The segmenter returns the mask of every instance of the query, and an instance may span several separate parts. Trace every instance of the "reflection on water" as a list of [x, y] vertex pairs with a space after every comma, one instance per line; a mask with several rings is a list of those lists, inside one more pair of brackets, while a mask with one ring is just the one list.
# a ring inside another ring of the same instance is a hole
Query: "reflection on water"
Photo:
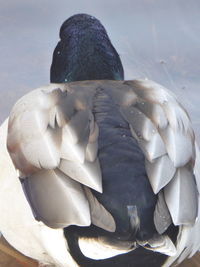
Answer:
[[13, 103], [23, 94], [34, 88], [49, 83], [49, 68], [51, 61], [52, 52], [58, 40], [58, 31], [61, 24], [64, 20], [73, 14], [82, 12], [91, 14], [99, 18], [106, 28], [112, 41], [121, 56], [125, 71], [126, 79], [139, 78], [148, 78], [157, 81], [176, 93], [180, 99], [188, 109], [200, 141], [200, 93], [198, 87], [200, 80], [200, 39], [199, 35], [200, 29], [199, 11], [200, 7], [200, 1], [196, 0], [124, 0], [83, 1], [75, 0], [71, 2], [65, 0], [53, 1], [45, 0], [41, 1], [27, 0], [1, 1], [0, 19], [1, 23], [0, 38], [1, 36], [0, 51], [1, 58], [0, 69], [1, 88], [0, 93], [0, 123], [6, 118]]

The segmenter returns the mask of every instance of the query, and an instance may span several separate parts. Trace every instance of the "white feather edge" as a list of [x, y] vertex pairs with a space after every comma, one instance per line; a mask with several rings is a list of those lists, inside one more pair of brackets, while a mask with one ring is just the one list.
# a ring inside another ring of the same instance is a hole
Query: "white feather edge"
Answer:
[[136, 248], [128, 249], [117, 249], [116, 247], [112, 247], [112, 246], [108, 244], [103, 242], [100, 238], [79, 238], [78, 242], [81, 252], [87, 257], [91, 259], [97, 260], [110, 258], [118, 255], [127, 253], [135, 249]]
[[150, 250], [152, 251], [161, 253], [169, 256], [173, 256], [176, 255], [177, 251], [175, 246], [171, 240], [167, 235], [156, 235], [156, 236], [149, 240], [145, 241], [138, 241], [137, 239], [137, 242], [139, 245], [144, 247], [145, 249]]

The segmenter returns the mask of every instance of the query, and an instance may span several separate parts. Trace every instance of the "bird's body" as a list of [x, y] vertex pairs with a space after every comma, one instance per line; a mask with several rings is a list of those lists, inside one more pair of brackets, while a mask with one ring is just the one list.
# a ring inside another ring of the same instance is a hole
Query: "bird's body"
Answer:
[[[0, 222], [0, 229], [8, 241], [19, 251], [44, 263], [49, 263], [58, 266], [127, 266], [140, 267], [151, 266], [155, 267], [170, 266], [173, 262], [180, 261], [196, 252], [200, 246], [198, 211], [199, 203], [200, 157], [189, 116], [173, 94], [160, 85], [148, 80], [123, 81], [123, 69], [118, 55], [108, 38], [103, 26], [93, 17], [84, 14], [71, 17], [62, 25], [60, 33], [61, 39], [55, 50], [51, 70], [51, 81], [57, 83], [34, 90], [20, 99], [13, 108], [10, 115], [7, 135], [7, 121], [1, 128], [1, 154], [3, 158], [0, 165], [1, 175], [1, 196], [0, 212], [6, 214]], [[14, 200], [16, 208], [11, 204]], [[27, 242], [26, 237], [33, 242]], [[65, 84], [59, 83], [69, 81]]]

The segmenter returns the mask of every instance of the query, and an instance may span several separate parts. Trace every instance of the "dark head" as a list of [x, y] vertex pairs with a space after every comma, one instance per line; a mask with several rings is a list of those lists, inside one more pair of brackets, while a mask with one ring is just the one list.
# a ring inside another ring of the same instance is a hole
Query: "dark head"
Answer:
[[122, 64], [118, 54], [111, 43], [104, 27], [95, 17], [85, 14], [77, 14], [66, 20], [61, 27], [60, 32], [60, 39], [54, 51], [52, 63], [50, 80], [55, 83], [59, 83], [84, 80], [99, 80], [103, 79], [118, 80], [124, 80], [124, 74]]

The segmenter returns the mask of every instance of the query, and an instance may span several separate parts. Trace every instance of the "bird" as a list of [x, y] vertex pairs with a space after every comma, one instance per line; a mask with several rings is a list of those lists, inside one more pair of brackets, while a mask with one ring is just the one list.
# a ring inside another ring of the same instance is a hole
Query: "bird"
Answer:
[[163, 86], [148, 79], [124, 80], [124, 72], [120, 57], [111, 42], [101, 22], [93, 16], [85, 14], [76, 14], [66, 20], [62, 25], [60, 31], [60, 39], [54, 51], [50, 71], [50, 84], [31, 91], [18, 100], [11, 110], [9, 117], [0, 128], [1, 155], [0, 168], [0, 209], [1, 215], [0, 230], [9, 243], [19, 251], [43, 264], [57, 266], [100, 266], [165, 267], [180, 263], [186, 258], [195, 254], [200, 248], [199, 196], [200, 184], [200, 154], [189, 114], [174, 94]]

